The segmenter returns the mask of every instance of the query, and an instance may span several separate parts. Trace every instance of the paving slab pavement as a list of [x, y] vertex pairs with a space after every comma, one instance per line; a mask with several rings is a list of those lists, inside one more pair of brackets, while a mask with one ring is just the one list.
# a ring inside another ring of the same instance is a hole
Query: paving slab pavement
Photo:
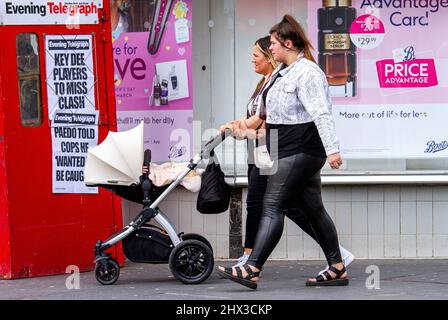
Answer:
[[[310, 288], [305, 286], [306, 279], [317, 274], [323, 267], [323, 261], [270, 261], [266, 264], [257, 290], [253, 291], [233, 282], [221, 278], [214, 272], [205, 283], [197, 285], [185, 285], [176, 280], [171, 274], [168, 265], [137, 264], [129, 262], [122, 268], [119, 280], [113, 286], [102, 286], [95, 279], [93, 271], [80, 274], [79, 289], [67, 289], [66, 281], [69, 274], [20, 280], [0, 280], [0, 299], [5, 300], [220, 300], [331, 300], [335, 299], [348, 300], [448, 300], [448, 260], [432, 259], [430, 260], [356, 260], [349, 268], [350, 285], [346, 287], [325, 287]], [[215, 265], [231, 265], [232, 261], [216, 261]], [[367, 289], [368, 285], [373, 287], [374, 282], [378, 288]], [[372, 270], [379, 271], [379, 274], [372, 274]]]

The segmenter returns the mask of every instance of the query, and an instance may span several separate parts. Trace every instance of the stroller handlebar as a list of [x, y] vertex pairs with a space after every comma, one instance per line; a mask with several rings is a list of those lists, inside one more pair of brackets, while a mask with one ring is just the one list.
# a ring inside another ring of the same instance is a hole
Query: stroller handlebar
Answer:
[[140, 178], [140, 182], [143, 192], [144, 198], [142, 203], [147, 204], [151, 202], [149, 195], [152, 184], [151, 180], [149, 179], [150, 169], [151, 155], [151, 151], [150, 149], [146, 149], [144, 153], [144, 157], [143, 166], [147, 168], [147, 172], [143, 173], [141, 177]]
[[143, 165], [145, 166], [149, 166], [149, 165], [151, 161], [151, 151], [150, 149], [146, 149], [144, 153], [144, 160]]
[[201, 153], [202, 153], [202, 155], [208, 156], [213, 149], [215, 148], [227, 138], [232, 133], [230, 129], [226, 129], [225, 131], [220, 134], [216, 136], [206, 143]]
[[144, 156], [143, 167], [147, 168], [147, 172], [142, 175], [145, 175], [147, 177], [149, 176], [150, 172], [151, 153], [151, 151], [150, 149], [146, 149], [144, 152]]

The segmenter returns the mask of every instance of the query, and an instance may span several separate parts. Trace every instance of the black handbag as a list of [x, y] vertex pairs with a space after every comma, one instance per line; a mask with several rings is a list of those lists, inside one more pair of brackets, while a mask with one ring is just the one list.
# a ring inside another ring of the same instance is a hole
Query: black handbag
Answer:
[[212, 151], [210, 155], [209, 163], [201, 177], [201, 186], [197, 200], [197, 209], [200, 213], [207, 214], [216, 214], [221, 213], [227, 210], [229, 206], [231, 194], [231, 188], [225, 181], [224, 174]]
[[138, 263], [164, 263], [168, 262], [170, 254], [174, 246], [173, 245], [168, 235], [160, 228], [156, 226], [148, 224], [146, 224], [131, 234], [122, 241], [124, 253], [130, 261]]

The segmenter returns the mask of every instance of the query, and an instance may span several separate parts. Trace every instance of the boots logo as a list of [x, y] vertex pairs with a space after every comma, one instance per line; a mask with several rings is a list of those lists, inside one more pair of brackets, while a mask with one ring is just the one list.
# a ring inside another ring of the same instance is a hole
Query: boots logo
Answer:
[[442, 141], [438, 143], [434, 141], [428, 141], [427, 144], [427, 149], [423, 152], [428, 153], [435, 153], [448, 149], [448, 141]]

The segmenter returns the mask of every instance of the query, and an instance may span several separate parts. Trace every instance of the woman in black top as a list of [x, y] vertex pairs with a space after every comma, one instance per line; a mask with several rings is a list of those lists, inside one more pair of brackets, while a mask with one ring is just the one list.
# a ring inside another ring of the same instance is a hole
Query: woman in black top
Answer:
[[[263, 97], [266, 109], [267, 140], [271, 158], [275, 160], [277, 167], [276, 172], [269, 176], [263, 206], [263, 211], [253, 250], [246, 264], [241, 267], [225, 268], [220, 267], [219, 271], [223, 276], [256, 290], [259, 273], [267, 259], [279, 241], [283, 230], [285, 212], [293, 203], [299, 205], [307, 217], [320, 245], [326, 256], [329, 268], [320, 275], [307, 281], [306, 286], [348, 285], [347, 273], [341, 257], [336, 229], [322, 203], [320, 172], [326, 161], [336, 170], [343, 163], [339, 151], [339, 143], [335, 133], [334, 124], [331, 112], [331, 103], [326, 76], [315, 62], [311, 52], [312, 47], [299, 23], [291, 15], [285, 15], [280, 23], [276, 24], [270, 31], [271, 37], [270, 49], [276, 61], [283, 63], [274, 71]], [[271, 142], [277, 142], [277, 148], [272, 146]]]

